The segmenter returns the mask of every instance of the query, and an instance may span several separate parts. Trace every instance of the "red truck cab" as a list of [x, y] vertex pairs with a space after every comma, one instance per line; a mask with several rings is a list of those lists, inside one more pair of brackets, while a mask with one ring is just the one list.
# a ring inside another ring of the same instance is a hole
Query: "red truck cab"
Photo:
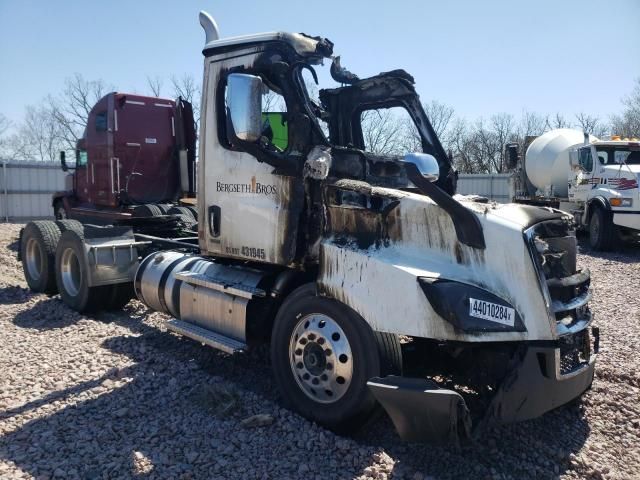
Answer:
[[195, 130], [191, 105], [187, 102], [131, 94], [111, 92], [97, 102], [90, 112], [83, 137], [77, 142], [76, 155], [76, 165], [68, 191], [55, 193], [53, 200], [54, 210], [58, 218], [76, 218], [83, 221], [131, 216], [138, 205], [158, 205], [175, 203], [184, 195], [194, 196]]

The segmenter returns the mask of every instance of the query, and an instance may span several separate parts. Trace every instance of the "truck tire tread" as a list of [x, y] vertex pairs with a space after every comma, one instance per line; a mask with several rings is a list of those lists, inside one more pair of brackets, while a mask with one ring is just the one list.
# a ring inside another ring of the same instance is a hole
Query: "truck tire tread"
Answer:
[[[26, 281], [32, 291], [40, 293], [55, 294], [57, 290], [55, 272], [55, 255], [57, 244], [60, 238], [61, 234], [59, 227], [52, 221], [33, 221], [28, 223], [21, 233], [20, 252]], [[39, 245], [43, 255], [41, 262], [42, 271], [39, 278], [33, 278], [29, 273], [27, 266], [27, 257], [25, 249], [29, 238], [34, 238]]]
[[[56, 249], [55, 262], [55, 277], [59, 293], [64, 303], [72, 309], [81, 313], [89, 313], [104, 309], [110, 298], [110, 286], [101, 286], [89, 287], [87, 280], [87, 272], [88, 268], [84, 254], [84, 249], [82, 245], [84, 238], [84, 234], [70, 229], [62, 233]], [[64, 251], [69, 248], [73, 249], [75, 254], [78, 258], [79, 266], [82, 271], [78, 294], [74, 296], [66, 290], [62, 277], [62, 258]]]

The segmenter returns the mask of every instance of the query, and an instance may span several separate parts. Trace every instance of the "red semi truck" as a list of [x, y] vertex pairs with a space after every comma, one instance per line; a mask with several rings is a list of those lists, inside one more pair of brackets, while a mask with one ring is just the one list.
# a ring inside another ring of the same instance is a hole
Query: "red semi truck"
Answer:
[[77, 142], [75, 167], [68, 166], [63, 151], [60, 156], [63, 170], [74, 170], [67, 178], [66, 190], [53, 194], [52, 205], [57, 219], [69, 218], [92, 224], [127, 224], [143, 230], [176, 221], [176, 216], [196, 220], [195, 199], [195, 149], [196, 137], [192, 105], [182, 99], [172, 100], [124, 93], [112, 92], [103, 97], [91, 110], [83, 137]]

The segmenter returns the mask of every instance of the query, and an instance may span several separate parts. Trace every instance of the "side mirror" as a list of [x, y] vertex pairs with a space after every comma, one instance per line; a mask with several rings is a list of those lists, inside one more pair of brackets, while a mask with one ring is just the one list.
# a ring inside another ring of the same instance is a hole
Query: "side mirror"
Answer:
[[66, 152], [64, 151], [60, 151], [60, 159], [61, 167], [62, 171], [66, 172], [68, 171], [68, 167], [66, 163]]
[[435, 157], [429, 154], [419, 153], [411, 153], [405, 155], [401, 162], [404, 163], [409, 163], [415, 165], [422, 176], [430, 182], [438, 181], [440, 169], [439, 165]]
[[248, 142], [256, 142], [260, 138], [262, 130], [262, 98], [263, 84], [261, 78], [253, 75], [232, 73], [228, 77], [228, 82], [226, 100], [230, 126], [233, 131], [227, 133], [233, 133], [237, 139]]

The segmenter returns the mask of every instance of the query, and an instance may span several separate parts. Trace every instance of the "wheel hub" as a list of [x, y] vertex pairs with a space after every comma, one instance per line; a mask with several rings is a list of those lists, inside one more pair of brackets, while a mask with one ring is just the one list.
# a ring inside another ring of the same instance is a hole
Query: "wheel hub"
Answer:
[[61, 274], [63, 286], [66, 292], [75, 298], [79, 293], [82, 280], [82, 272], [79, 260], [76, 254], [72, 248], [67, 248], [63, 253], [61, 263]]
[[326, 367], [326, 357], [325, 352], [319, 344], [315, 342], [310, 342], [305, 347], [303, 353], [303, 363], [307, 370], [313, 375], [317, 376], [322, 374]]
[[26, 263], [29, 274], [36, 282], [40, 278], [43, 267], [42, 263], [43, 257], [41, 246], [35, 238], [29, 238], [27, 242], [26, 249]]
[[307, 396], [320, 403], [333, 403], [342, 397], [346, 392], [351, 382], [353, 374], [353, 365], [352, 354], [349, 342], [344, 332], [335, 320], [323, 314], [310, 314], [300, 319], [293, 332], [290, 342], [290, 362], [294, 377], [298, 385]]

